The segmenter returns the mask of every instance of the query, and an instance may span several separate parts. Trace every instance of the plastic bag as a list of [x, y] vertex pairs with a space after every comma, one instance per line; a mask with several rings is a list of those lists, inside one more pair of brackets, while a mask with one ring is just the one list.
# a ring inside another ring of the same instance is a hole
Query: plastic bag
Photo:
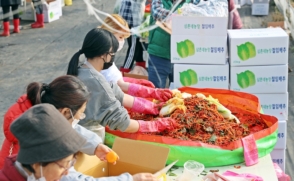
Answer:
[[178, 9], [177, 13], [184, 16], [196, 16], [215, 17], [228, 17], [228, 1], [226, 0], [213, 0], [205, 1], [201, 0], [201, 2], [200, 3], [196, 5], [191, 3], [187, 3], [182, 6], [182, 7]]
[[114, 7], [113, 13], [115, 14], [119, 14], [120, 9], [122, 0], [117, 0]]
[[134, 74], [146, 76], [148, 76], [148, 72], [146, 71], [147, 70], [140, 66], [136, 66], [128, 73]]
[[[149, 26], [150, 22], [150, 15], [148, 15], [143, 23], [140, 25], [139, 30], [141, 30]], [[141, 36], [141, 38], [148, 38], [149, 36], [149, 31], [146, 31], [140, 34]]]

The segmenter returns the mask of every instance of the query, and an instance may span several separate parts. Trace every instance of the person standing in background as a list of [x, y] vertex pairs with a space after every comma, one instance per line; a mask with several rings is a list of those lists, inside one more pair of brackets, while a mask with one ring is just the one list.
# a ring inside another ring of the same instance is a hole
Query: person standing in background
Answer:
[[[119, 13], [128, 23], [130, 29], [138, 26], [142, 23], [143, 19], [146, 0], [122, 0], [120, 9]], [[127, 55], [124, 62], [123, 66], [120, 69], [121, 72], [126, 72], [126, 73], [130, 72], [133, 65], [134, 61], [136, 61], [136, 65], [141, 67], [146, 68], [146, 63], [143, 58], [143, 52], [144, 50], [140, 41], [140, 38], [135, 35], [131, 35], [131, 36], [127, 38], [127, 41], [129, 46], [127, 51]]]
[[[173, 65], [170, 59], [170, 35], [161, 28], [157, 27], [149, 32], [149, 38], [148, 51], [150, 59], [148, 65], [148, 75], [149, 80], [154, 84], [156, 88], [166, 88], [166, 81], [169, 77], [169, 82], [173, 82]], [[177, 0], [153, 0], [151, 5], [151, 9], [150, 26], [154, 25], [156, 21], [162, 21], [166, 19], [171, 12], [172, 7], [177, 3]], [[182, 0], [179, 5], [175, 9], [175, 11], [183, 5], [187, 0]], [[199, 3], [200, 0], [195, 0], [195, 3]]]
[[31, 27], [34, 28], [43, 28], [44, 26], [44, 18], [43, 9], [43, 5], [41, 0], [32, 0], [32, 2], [33, 2], [36, 13], [36, 19], [37, 19], [35, 23], [31, 24]]
[[[154, 89], [153, 84], [150, 82], [146, 80], [135, 79], [123, 77], [121, 73], [118, 69], [114, 63], [108, 69], [102, 70], [101, 69], [101, 73], [109, 83], [117, 83], [119, 87], [120, 87], [122, 91], [130, 95], [137, 97], [149, 98], [153, 98], [162, 101], [166, 101], [172, 97], [172, 92], [168, 89]], [[130, 35], [129, 31], [130, 31], [127, 23], [120, 15], [116, 14], [111, 14], [112, 18], [108, 17], [103, 21], [107, 24], [100, 27], [97, 28], [99, 28], [107, 30], [113, 34], [117, 39], [119, 43], [119, 47], [117, 51], [119, 51], [123, 48], [124, 39], [129, 37]], [[124, 29], [118, 24], [113, 20], [117, 20], [125, 29]], [[113, 30], [118, 30], [122, 33], [116, 32]], [[151, 87], [146, 87], [145, 85], [149, 86]], [[144, 85], [139, 85], [139, 84], [143, 84]]]
[[18, 7], [21, 3], [21, 0], [0, 0], [0, 5], [2, 8], [4, 17], [3, 22], [3, 31], [1, 35], [0, 33], [0, 36], [10, 36], [9, 25], [9, 18], [10, 6], [13, 13], [13, 20], [14, 28], [13, 32], [15, 33], [19, 33], [20, 32], [19, 27], [19, 18]]

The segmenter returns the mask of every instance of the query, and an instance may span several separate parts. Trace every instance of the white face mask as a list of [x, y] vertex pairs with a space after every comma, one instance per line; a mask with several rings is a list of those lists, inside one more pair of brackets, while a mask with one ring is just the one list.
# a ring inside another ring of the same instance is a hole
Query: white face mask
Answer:
[[31, 175], [27, 177], [27, 181], [46, 181], [45, 177], [43, 175], [42, 170], [42, 166], [40, 166], [41, 176], [39, 179], [36, 179], [33, 173]]
[[71, 110], [70, 109], [70, 113], [71, 115], [73, 120], [72, 123], [72, 127], [75, 128], [75, 127], [78, 123], [80, 120], [81, 119], [83, 119], [87, 116], [83, 113], [81, 114], [80, 119], [75, 119], [73, 115]]
[[120, 51], [123, 47], [125, 42], [124, 38], [122, 41], [119, 41], [119, 46], [117, 52]]

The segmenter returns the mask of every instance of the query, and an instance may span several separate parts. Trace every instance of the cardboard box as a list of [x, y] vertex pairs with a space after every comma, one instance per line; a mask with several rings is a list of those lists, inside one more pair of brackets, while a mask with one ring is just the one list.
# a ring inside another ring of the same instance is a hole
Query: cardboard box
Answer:
[[269, 11], [269, 0], [253, 0], [252, 5], [252, 15], [268, 15]]
[[263, 110], [264, 114], [266, 114], [274, 116], [279, 120], [288, 120], [288, 93], [283, 93], [285, 94], [255, 94], [259, 99], [260, 104]]
[[288, 89], [288, 65], [278, 65], [274, 66], [258, 66], [236, 67], [230, 67], [230, 89], [235, 91], [239, 91], [256, 94], [277, 93], [284, 93], [288, 92], [287, 87]]
[[135, 140], [123, 139], [124, 138], [116, 138], [112, 148], [119, 156], [119, 159], [115, 165], [100, 161], [96, 156], [91, 156], [83, 154], [79, 154], [75, 166], [74, 166], [77, 171], [82, 173], [86, 175], [89, 175], [94, 177], [117, 176], [123, 173], [127, 172], [132, 175], [138, 173], [146, 172], [151, 173], [155, 173], [160, 170], [164, 168], [166, 163], [168, 154], [169, 152], [169, 148], [154, 145]]
[[171, 35], [171, 63], [181, 63], [202, 64], [226, 64], [227, 41], [227, 36], [203, 36], [183, 35]]
[[174, 64], [174, 88], [178, 88], [180, 87], [187, 86], [201, 88], [211, 88], [228, 89], [229, 85], [229, 65], [228, 63], [224, 65], [202, 65], [180, 64]]
[[32, 2], [27, 2], [26, 6], [21, 6], [20, 9], [21, 9], [19, 15], [21, 20], [36, 21], [36, 13]]
[[268, 28], [275, 28], [279, 27], [285, 30], [285, 22], [283, 21], [279, 21], [277, 22], [268, 22], [267, 25]]
[[286, 149], [287, 135], [287, 121], [283, 120], [284, 121], [279, 121], [278, 124], [278, 139], [274, 149]]
[[190, 17], [177, 15], [173, 15], [175, 16], [172, 16], [172, 35], [184, 35], [203, 36], [227, 36], [227, 31], [228, 17]]
[[160, 21], [156, 21], [155, 24], [156, 25], [162, 29], [170, 35], [172, 34], [172, 30], [170, 26], [166, 23]]
[[269, 0], [248, 0], [251, 1], [251, 4], [256, 3], [269, 3], [271, 1]]
[[237, 0], [241, 2], [240, 3], [241, 6], [246, 5], [251, 5], [252, 3], [252, 1], [250, 0]]
[[60, 1], [59, 0], [56, 0], [52, 1], [48, 1], [44, 2], [43, 6], [44, 20], [45, 23], [48, 23], [59, 19], [62, 14], [62, 10]]
[[61, 0], [61, 7], [64, 7], [65, 5], [65, 0]]
[[148, 80], [148, 76], [141, 75], [128, 73], [123, 73], [123, 76], [126, 77], [134, 78], [139, 79], [143, 79]]
[[283, 149], [274, 149], [270, 154], [273, 162], [278, 164], [283, 171], [285, 172], [285, 161], [286, 163], [285, 151], [287, 150]]
[[64, 0], [55, 0], [58, 1], [60, 4], [60, 10], [59, 8], [60, 12], [59, 10], [59, 16], [61, 17], [63, 15], [62, 12], [62, 7], [66, 5], [65, 4]]
[[289, 37], [283, 29], [279, 28], [266, 28], [264, 29], [250, 29], [232, 30], [228, 30], [229, 40], [229, 44], [230, 62], [231, 66], [266, 65], [279, 65], [288, 63], [288, 55]]

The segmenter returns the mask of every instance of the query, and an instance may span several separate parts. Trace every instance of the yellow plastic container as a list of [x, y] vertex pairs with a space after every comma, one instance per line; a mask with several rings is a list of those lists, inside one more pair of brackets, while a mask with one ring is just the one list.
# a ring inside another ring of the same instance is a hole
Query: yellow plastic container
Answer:
[[68, 6], [72, 5], [72, 0], [64, 0], [66, 6]]

